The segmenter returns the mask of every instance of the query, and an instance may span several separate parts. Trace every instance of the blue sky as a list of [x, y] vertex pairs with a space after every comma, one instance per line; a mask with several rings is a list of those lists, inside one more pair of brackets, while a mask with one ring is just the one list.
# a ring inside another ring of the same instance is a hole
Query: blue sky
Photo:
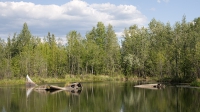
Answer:
[[95, 27], [98, 21], [102, 21], [106, 27], [109, 23], [113, 26], [118, 37], [121, 37], [123, 30], [134, 24], [147, 27], [152, 18], [154, 18], [164, 23], [171, 22], [169, 23], [173, 26], [175, 22], [182, 20], [183, 15], [185, 15], [188, 22], [192, 21], [195, 18], [200, 17], [200, 10], [199, 3], [200, 5], [200, 0], [100, 0], [96, 1], [92, 0], [22, 0], [0, 0], [0, 38], [6, 39], [9, 35], [12, 36], [15, 32], [20, 33], [23, 23], [27, 22], [32, 35], [42, 37], [46, 36], [48, 32], [54, 33], [57, 38], [65, 38], [67, 33], [72, 30], [75, 30], [81, 33], [84, 38], [85, 33], [91, 30], [94, 25]]

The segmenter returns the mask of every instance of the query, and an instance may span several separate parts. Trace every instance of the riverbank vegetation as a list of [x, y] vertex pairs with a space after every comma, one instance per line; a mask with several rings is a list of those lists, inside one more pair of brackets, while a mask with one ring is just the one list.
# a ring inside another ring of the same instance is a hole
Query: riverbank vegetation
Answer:
[[28, 74], [31, 77], [50, 78], [64, 78], [68, 73], [70, 77], [74, 76], [79, 77], [89, 74], [96, 76], [100, 75], [112, 77], [118, 76], [119, 74], [123, 74], [123, 77], [138, 77], [142, 78], [151, 77], [156, 77], [159, 79], [170, 79], [170, 81], [190, 82], [195, 80], [200, 77], [200, 18], [196, 18], [191, 22], [187, 22], [184, 15], [181, 22], [176, 22], [172, 27], [170, 23], [163, 23], [155, 19], [151, 20], [147, 27], [138, 27], [136, 24], [124, 29], [122, 42], [120, 44], [112, 25], [105, 26], [104, 23], [100, 22], [83, 36], [75, 30], [68, 32], [65, 39], [56, 39], [53, 33], [48, 32], [46, 36], [43, 38], [32, 35], [28, 28], [27, 22], [24, 24], [20, 34], [14, 33], [13, 37], [8, 37], [6, 41], [0, 38], [0, 80], [20, 79]]
[[[108, 81], [121, 81], [119, 82], [126, 81], [132, 81], [145, 80], [142, 78], [134, 76], [124, 77], [124, 75], [117, 75], [113, 76], [103, 75], [94, 75], [90, 74], [84, 75], [71, 75], [67, 74], [69, 75], [65, 75], [65, 77], [42, 77], [34, 76], [30, 78], [34, 81], [34, 82], [38, 84], [55, 83], [66, 83], [66, 84], [74, 82], [91, 82]], [[23, 84], [27, 83], [24, 81], [26, 81], [25, 77], [21, 78], [17, 78], [7, 79], [2, 79], [0, 82], [0, 84], [1, 86], [6, 85], [10, 85]], [[147, 80], [152, 80], [152, 78], [147, 78]]]

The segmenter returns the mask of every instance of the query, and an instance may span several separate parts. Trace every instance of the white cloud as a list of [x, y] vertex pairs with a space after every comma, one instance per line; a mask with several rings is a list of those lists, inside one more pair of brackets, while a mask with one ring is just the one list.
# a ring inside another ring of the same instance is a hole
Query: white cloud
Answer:
[[134, 24], [141, 26], [146, 25], [147, 19], [135, 6], [131, 5], [117, 5], [108, 3], [100, 4], [89, 4], [86, 2], [78, 0], [73, 0], [62, 5], [38, 5], [33, 3], [27, 2], [0, 2], [0, 33], [1, 31], [0, 37], [3, 35], [7, 35], [12, 33], [19, 32], [22, 28], [23, 23], [26, 21], [32, 34], [36, 36], [46, 36], [48, 32], [54, 33], [57, 36], [61, 36], [66, 35], [69, 31], [73, 30], [77, 30], [79, 32], [84, 35], [86, 32], [91, 30], [93, 26], [96, 26], [97, 22], [102, 21], [106, 26], [110, 23], [114, 28], [116, 32], [120, 32], [124, 30], [125, 27], [128, 27]]

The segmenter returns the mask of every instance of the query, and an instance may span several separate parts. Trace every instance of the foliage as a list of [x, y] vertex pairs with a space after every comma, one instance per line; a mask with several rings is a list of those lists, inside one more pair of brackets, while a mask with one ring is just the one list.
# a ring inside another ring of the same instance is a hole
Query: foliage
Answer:
[[60, 42], [64, 41], [57, 39], [55, 35], [48, 32], [47, 36], [43, 38], [33, 36], [29, 30], [26, 22], [24, 24], [20, 34], [14, 33], [13, 37], [8, 37], [6, 42], [0, 38], [0, 79], [8, 79], [25, 77], [28, 73], [30, 76], [45, 77], [56, 77], [63, 78], [66, 74], [70, 74], [71, 78], [74, 75], [87, 75], [85, 74], [115, 76], [118, 74], [124, 74], [125, 76], [140, 77], [146, 78], [147, 77], [156, 77], [160, 79], [167, 77], [168, 78], [185, 80], [190, 81], [200, 77], [200, 17], [191, 22], [187, 22], [184, 15], [181, 22], [176, 22], [172, 27], [169, 22], [165, 24], [155, 19], [151, 20], [148, 27], [139, 27], [136, 25], [132, 25], [124, 30], [123, 40], [120, 46], [115, 32], [112, 25], [105, 26], [102, 22], [98, 22], [96, 26], [86, 33], [85, 37], [82, 37], [81, 34], [74, 30], [69, 32], [66, 36], [66, 44]]
[[180, 79], [186, 81], [191, 81], [198, 77], [199, 77], [199, 63], [198, 59], [199, 55], [199, 36], [200, 38], [199, 31], [199, 25], [200, 18], [195, 19], [193, 22], [186, 22], [186, 18], [184, 15], [181, 22], [177, 22], [172, 28], [169, 23], [165, 24], [161, 23], [161, 22], [154, 19], [150, 22], [148, 28], [140, 28], [136, 25], [131, 26], [128, 30], [125, 28], [124, 35], [124, 40], [122, 44], [122, 65], [123, 71], [126, 75], [130, 75], [134, 74], [138, 76], [155, 76], [159, 78], [170, 77], [173, 79]]
[[196, 87], [200, 87], [200, 81], [198, 80], [193, 81], [190, 85]]

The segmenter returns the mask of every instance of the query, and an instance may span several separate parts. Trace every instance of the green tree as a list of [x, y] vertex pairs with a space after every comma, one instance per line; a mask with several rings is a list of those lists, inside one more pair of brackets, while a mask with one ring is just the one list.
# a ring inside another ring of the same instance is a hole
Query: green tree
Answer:
[[122, 62], [123, 70], [125, 75], [136, 75], [137, 73], [137, 76], [145, 76], [145, 64], [147, 60], [148, 56], [148, 50], [149, 42], [148, 35], [147, 31], [148, 32], [146, 28], [143, 28], [139, 29], [137, 25], [132, 25], [134, 26], [130, 26], [128, 30], [126, 29], [125, 28], [124, 35], [124, 39], [125, 39], [123, 43], [122, 44]]
[[68, 33], [67, 38], [68, 43], [67, 47], [68, 61], [69, 68], [70, 72], [68, 73], [73, 74], [80, 74], [82, 69], [82, 63], [81, 56], [83, 47], [82, 42], [81, 36], [79, 32], [78, 34], [77, 31], [72, 31]]
[[106, 73], [109, 74], [113, 75], [116, 72], [120, 73], [120, 48], [117, 40], [118, 40], [116, 36], [115, 31], [113, 29], [112, 25], [109, 24], [107, 27], [105, 41], [105, 52], [106, 56], [105, 54], [106, 60], [105, 58], [106, 68]]
[[5, 71], [5, 66], [6, 68], [5, 64], [5, 60], [6, 62], [5, 57], [5, 44], [4, 40], [0, 39], [0, 53], [1, 51], [0, 56], [0, 79], [3, 79], [5, 74], [4, 75]]

